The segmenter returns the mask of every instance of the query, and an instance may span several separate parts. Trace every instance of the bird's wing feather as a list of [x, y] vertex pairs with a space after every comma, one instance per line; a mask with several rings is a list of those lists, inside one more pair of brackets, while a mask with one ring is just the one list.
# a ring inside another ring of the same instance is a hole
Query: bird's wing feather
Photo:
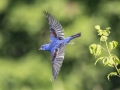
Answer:
[[61, 40], [65, 39], [64, 38], [64, 30], [63, 30], [61, 25], [54, 17], [53, 19], [53, 15], [52, 17], [48, 12], [44, 11], [43, 12], [46, 17], [48, 21], [49, 26], [51, 35], [51, 37], [57, 38]]
[[52, 55], [52, 71], [53, 79], [52, 77], [53, 81], [57, 76], [59, 72], [62, 65], [62, 63], [64, 59], [65, 50], [65, 46], [64, 43], [61, 43], [58, 48], [59, 49], [54, 50], [53, 54]]

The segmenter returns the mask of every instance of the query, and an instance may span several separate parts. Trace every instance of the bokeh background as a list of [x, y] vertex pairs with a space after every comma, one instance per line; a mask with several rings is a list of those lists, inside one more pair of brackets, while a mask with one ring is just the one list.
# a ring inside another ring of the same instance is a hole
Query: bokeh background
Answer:
[[[104, 67], [100, 61], [96, 66], [94, 65], [95, 59], [90, 53], [88, 48], [90, 44], [95, 43], [99, 43], [99, 37], [94, 27], [96, 25], [100, 25], [102, 29], [103, 29], [109, 26], [111, 29], [110, 40], [115, 40], [120, 43], [120, 1], [118, 0], [60, 0], [0, 0], [0, 90], [120, 90], [120, 78], [116, 77], [111, 77], [111, 81], [107, 81], [107, 74], [114, 70], [113, 68], [105, 66]], [[73, 45], [67, 45], [65, 53], [65, 58], [60, 72], [57, 78], [54, 82], [51, 82], [50, 79], [52, 75], [51, 70], [51, 57], [49, 52], [43, 51], [39, 51], [38, 49], [41, 45], [45, 43], [49, 43], [49, 28], [45, 17], [41, 11], [45, 10], [52, 14], [62, 25], [65, 33], [65, 37], [66, 37], [79, 32], [82, 32], [82, 36], [79, 38], [74, 40], [75, 44]], [[120, 44], [115, 51], [114, 52], [120, 59]]]

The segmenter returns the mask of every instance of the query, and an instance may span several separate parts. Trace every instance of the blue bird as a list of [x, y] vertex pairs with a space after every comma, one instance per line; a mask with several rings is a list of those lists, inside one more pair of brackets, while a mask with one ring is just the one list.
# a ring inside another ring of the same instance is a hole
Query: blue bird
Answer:
[[62, 63], [64, 59], [65, 52], [65, 48], [66, 44], [67, 44], [73, 39], [81, 36], [81, 33], [78, 33], [69, 37], [65, 38], [64, 37], [64, 30], [63, 30], [61, 25], [52, 15], [45, 11], [43, 11], [44, 14], [47, 19], [49, 25], [50, 33], [50, 42], [49, 44], [45, 44], [40, 47], [39, 50], [43, 50], [48, 51], [51, 53], [52, 59], [52, 79], [50, 80], [55, 80], [59, 72], [62, 65]]

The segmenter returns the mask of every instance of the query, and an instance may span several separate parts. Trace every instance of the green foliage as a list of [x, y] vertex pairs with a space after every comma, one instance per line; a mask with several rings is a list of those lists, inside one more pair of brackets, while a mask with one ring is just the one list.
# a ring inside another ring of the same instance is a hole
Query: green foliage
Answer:
[[101, 46], [96, 44], [92, 44], [92, 46], [91, 44], [89, 48], [91, 53], [92, 54], [96, 56], [100, 55], [101, 53]]
[[112, 72], [110, 73], [109, 73], [107, 77], [108, 79], [109, 80], [110, 80], [110, 76], [117, 76], [117, 72]]
[[109, 42], [108, 46], [110, 51], [111, 51], [117, 47], [118, 43], [119, 42], [113, 41], [111, 42]]
[[108, 56], [102, 56], [97, 59], [95, 63], [95, 66], [97, 62], [101, 60], [102, 61], [104, 66], [107, 66], [115, 68], [117, 71], [116, 72], [112, 72], [107, 76], [108, 80], [110, 80], [110, 76], [119, 76], [120, 78], [120, 72], [117, 66], [120, 64], [120, 62], [119, 58], [115, 55], [111, 53], [113, 50], [114, 49], [117, 47], [118, 43], [117, 41], [113, 41], [109, 42], [107, 41], [108, 39], [108, 37], [110, 33], [110, 27], [108, 27], [104, 30], [101, 30], [99, 25], [96, 25], [95, 27], [97, 30], [98, 34], [100, 37], [100, 42], [103, 42], [106, 46], [106, 48], [102, 46], [104, 45], [102, 43], [98, 44], [91, 44], [89, 47], [90, 53], [94, 55], [95, 57], [100, 55], [101, 53], [101, 51], [102, 49], [108, 53]]

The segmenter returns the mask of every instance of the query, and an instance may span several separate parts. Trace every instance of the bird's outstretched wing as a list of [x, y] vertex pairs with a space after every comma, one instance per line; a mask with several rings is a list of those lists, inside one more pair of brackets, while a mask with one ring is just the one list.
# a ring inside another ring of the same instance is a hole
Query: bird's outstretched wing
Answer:
[[65, 47], [64, 43], [61, 43], [58, 48], [59, 49], [54, 50], [53, 54], [52, 55], [52, 76], [53, 76], [51, 80], [57, 79], [56, 78], [59, 72], [62, 65], [62, 63], [64, 59], [64, 53], [65, 55], [64, 51], [65, 53]]
[[64, 38], [64, 30], [63, 30], [61, 25], [54, 17], [53, 19], [53, 15], [52, 17], [48, 12], [44, 11], [43, 12], [46, 17], [48, 21], [49, 27], [50, 28], [51, 38], [54, 37], [54, 38], [58, 38], [59, 40], [63, 40]]

